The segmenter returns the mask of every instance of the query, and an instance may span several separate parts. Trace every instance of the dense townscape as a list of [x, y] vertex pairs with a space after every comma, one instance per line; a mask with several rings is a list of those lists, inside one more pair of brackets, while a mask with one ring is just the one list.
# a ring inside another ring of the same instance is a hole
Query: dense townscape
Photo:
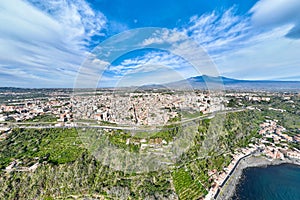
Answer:
[[144, 92], [140, 93], [134, 92], [113, 93], [111, 92], [96, 94], [93, 96], [84, 96], [84, 94], [77, 94], [71, 101], [74, 106], [75, 118], [84, 119], [94, 119], [100, 121], [106, 121], [112, 123], [127, 125], [133, 125], [137, 124], [142, 125], [153, 125], [166, 124], [171, 119], [177, 117], [181, 111], [185, 111], [193, 113], [203, 113], [203, 114], [217, 111], [222, 109], [222, 99], [218, 96], [207, 94], [191, 92], [177, 92], [171, 91], [162, 92], [156, 91], [158, 92]]
[[58, 118], [57, 122], [72, 122], [78, 120], [89, 120], [102, 121], [124, 125], [132, 125], [136, 124], [143, 125], [154, 125], [165, 124], [171, 119], [177, 117], [181, 113], [185, 111], [191, 114], [200, 113], [204, 114], [213, 112], [224, 109], [224, 101], [220, 96], [202, 93], [188, 92], [175, 93], [169, 92], [155, 92], [137, 93], [131, 92], [115, 93], [112, 91], [97, 93], [85, 93], [72, 95], [68, 98], [57, 96], [56, 98], [52, 97], [44, 99], [29, 99], [19, 102], [11, 102], [6, 104], [2, 104], [0, 108], [0, 122], [11, 121], [20, 122], [33, 119], [37, 117], [49, 114]]

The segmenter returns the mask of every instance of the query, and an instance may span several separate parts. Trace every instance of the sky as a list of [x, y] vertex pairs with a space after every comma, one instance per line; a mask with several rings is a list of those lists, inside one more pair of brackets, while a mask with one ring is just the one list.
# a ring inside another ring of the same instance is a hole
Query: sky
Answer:
[[246, 80], [271, 80], [300, 81], [300, 0], [212, 0], [208, 1], [190, 0], [130, 0], [126, 1], [122, 0], [10, 0], [0, 2], [0, 87], [27, 87], [31, 88], [52, 87], [102, 87], [120, 85], [124, 86], [165, 83], [200, 75], [217, 75]]

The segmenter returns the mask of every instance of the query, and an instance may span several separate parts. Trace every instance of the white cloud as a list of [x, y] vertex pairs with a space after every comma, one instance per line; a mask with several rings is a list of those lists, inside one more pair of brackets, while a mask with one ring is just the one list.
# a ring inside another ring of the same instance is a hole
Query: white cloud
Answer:
[[284, 33], [285, 33], [289, 30], [289, 26], [284, 28], [276, 29], [271, 32], [279, 34], [268, 35], [271, 36], [267, 38], [263, 36], [264, 40], [258, 43], [254, 42], [246, 48], [239, 49], [239, 50], [231, 54], [221, 57], [217, 60], [217, 64], [222, 71], [224, 75], [237, 78], [246, 79], [268, 79], [272, 80], [277, 79], [288, 79], [288, 77], [295, 77], [300, 76], [300, 62], [299, 53], [300, 41], [296, 40], [291, 40], [284, 37]]
[[168, 52], [157, 52], [153, 51], [155, 52], [150, 52], [142, 56], [134, 57], [136, 58], [127, 59], [123, 60], [120, 64], [116, 66], [112, 65], [109, 70], [117, 74], [122, 75], [130, 73], [146, 72], [158, 70], [155, 66], [166, 66], [173, 70], [175, 69], [182, 68], [190, 66], [189, 65], [184, 59], [177, 56], [173, 55]]
[[[85, 45], [88, 45], [92, 36], [101, 35], [101, 32], [105, 25], [106, 19], [101, 13], [93, 11], [85, 1], [81, 0], [71, 0], [67, 1], [63, 0], [38, 1], [32, 0], [31, 3], [19, 0], [11, 0], [9, 1], [1, 1], [0, 6], [0, 40], [1, 44], [0, 49], [0, 59], [2, 64], [11, 67], [10, 69], [0, 66], [0, 80], [8, 74], [16, 73], [14, 76], [18, 76], [19, 80], [23, 79], [23, 84], [17, 86], [29, 87], [35, 84], [38, 87], [44, 87], [47, 85], [51, 87], [61, 87], [72, 86], [76, 72], [86, 56], [88, 49]], [[43, 84], [39, 84], [42, 80]]]
[[143, 46], [147, 46], [153, 44], [173, 43], [177, 43], [181, 41], [184, 41], [188, 39], [188, 36], [182, 31], [180, 31], [176, 29], [170, 30], [166, 29], [162, 30], [163, 29], [158, 29], [152, 36], [152, 37], [145, 39], [142, 43]]
[[285, 25], [294, 25], [287, 34], [288, 37], [295, 38], [300, 38], [300, 1], [298, 0], [259, 0], [250, 11], [252, 14], [252, 21], [255, 26], [260, 28], [262, 27], [266, 28], [270, 28], [279, 27]]
[[[159, 32], [144, 40], [139, 47], [151, 47], [151, 44], [160, 44], [169, 43], [172, 47], [169, 52], [151, 52], [141, 56], [124, 60], [118, 65], [111, 66], [108, 73], [104, 73], [101, 81], [106, 81], [106, 86], [112, 84], [121, 79], [128, 85], [135, 83], [156, 83], [170, 81], [180, 78], [200, 75], [199, 70], [203, 74], [217, 75], [218, 71], [214, 65], [216, 63], [221, 74], [236, 78], [251, 78], [260, 77], [280, 79], [280, 76], [287, 78], [292, 70], [295, 78], [300, 76], [300, 61], [297, 54], [300, 44], [294, 40], [288, 38], [297, 38], [300, 28], [300, 13], [300, 4], [298, 0], [260, 0], [246, 15], [240, 16], [236, 14], [236, 8], [232, 8], [222, 13], [213, 12], [198, 16], [192, 16], [185, 26]], [[102, 13], [95, 11], [83, 0], [30, 0], [30, 3], [20, 0], [0, 1], [0, 61], [0, 82], [4, 87], [9, 85], [31, 87], [35, 84], [39, 87], [71, 87], [79, 70], [84, 84], [80, 87], [95, 85], [104, 69], [98, 66], [109, 66], [108, 61], [102, 61], [88, 52], [87, 45], [94, 43], [93, 36], [101, 36], [107, 22]], [[117, 53], [123, 53], [122, 48], [132, 44], [125, 41], [129, 38], [143, 38], [143, 35], [133, 35], [129, 32], [121, 38], [115, 37], [108, 46], [115, 48], [117, 43], [119, 49]], [[126, 25], [119, 22], [109, 22], [119, 30], [127, 29]], [[91, 58], [84, 64], [89, 66], [80, 72], [80, 67], [85, 58]], [[194, 69], [193, 65], [198, 67], [199, 71]], [[213, 61], [206, 55], [206, 50]], [[133, 33], [140, 34], [141, 30]]]
[[147, 47], [164, 46], [164, 44], [171, 44], [169, 50], [170, 53], [149, 53], [144, 56], [125, 60], [117, 66], [110, 67], [110, 70], [116, 74], [121, 75], [132, 73], [156, 71], [159, 75], [159, 67], [166, 66], [173, 70], [182, 73], [184, 78], [205, 74], [215, 76], [220, 75], [216, 67], [206, 52], [206, 51], [215, 59], [222, 56], [229, 51], [234, 51], [238, 48], [244, 47], [249, 43], [245, 43], [244, 40], [254, 36], [255, 34], [251, 35], [250, 33], [249, 19], [235, 15], [235, 9], [231, 8], [222, 14], [218, 14], [214, 12], [200, 16], [193, 16], [185, 27], [180, 28], [176, 28], [172, 30], [158, 30], [148, 38], [147, 38], [142, 42], [142, 46]]
[[227, 10], [223, 13], [218, 13], [214, 12], [206, 14], [199, 16], [195, 16], [191, 17], [190, 22], [184, 31], [188, 33], [193, 39], [201, 45], [211, 54], [215, 54], [221, 52], [231, 51], [244, 45], [244, 41], [253, 36], [250, 31], [249, 20], [246, 16], [240, 16], [236, 15], [236, 8], [233, 7]]
[[246, 26], [249, 31], [246, 35], [248, 38], [240, 42], [242, 45], [237, 48], [233, 48], [229, 53], [222, 53], [214, 55], [213, 56], [220, 70], [225, 76], [229, 76], [234, 78], [251, 79], [289, 79], [289, 77], [300, 77], [300, 66], [299, 51], [300, 45], [299, 41], [291, 39], [300, 36], [300, 28], [298, 33], [293, 30], [297, 29], [300, 16], [299, 12], [300, 6], [299, 1], [289, 0], [261, 0], [249, 11], [253, 15], [249, 16], [251, 20]]
[[[228, 51], [233, 51], [238, 48], [244, 47], [249, 43], [245, 42], [250, 38], [254, 37], [257, 33], [252, 32], [249, 17], [241, 16], [236, 15], [236, 9], [237, 8], [233, 7], [221, 13], [212, 12], [198, 16], [191, 16], [189, 23], [185, 26], [180, 28], [176, 28], [172, 30], [167, 30], [162, 33], [158, 33], [149, 38], [143, 41], [143, 45], [160, 44], [167, 42], [172, 43], [176, 43], [181, 44], [185, 41], [194, 41], [198, 46], [199, 49], [199, 45], [206, 51], [213, 56], [220, 53], [220, 52], [224, 53]], [[186, 47], [189, 49], [190, 53], [194, 53], [193, 50]]]
[[88, 4], [88, 3], [83, 0], [27, 0], [30, 2], [41, 10], [49, 15], [57, 21], [63, 24], [65, 29], [66, 29], [64, 33], [66, 37], [71, 40], [79, 39], [79, 42], [82, 42], [82, 39], [89, 40], [91, 36], [98, 35], [102, 35], [101, 31], [103, 28], [106, 22], [105, 16], [99, 12], [95, 12]]
[[[237, 16], [234, 7], [221, 14], [214, 12], [199, 16], [194, 16], [190, 18], [190, 22], [184, 28], [172, 30], [176, 33], [168, 31], [162, 37], [158, 34], [151, 37], [144, 41], [145, 46], [156, 43], [160, 44], [166, 41], [170, 41], [177, 43], [188, 38], [187, 35], [206, 50], [217, 65], [221, 74], [235, 78], [254, 79], [279, 79], [288, 77], [293, 72], [296, 78], [300, 76], [300, 61], [298, 58], [300, 44], [296, 41], [290, 40], [284, 37], [289, 33], [293, 25], [289, 23], [282, 23], [278, 28], [278, 25], [264, 29], [253, 26], [253, 18], [251, 19], [251, 15]], [[201, 52], [197, 51], [188, 43], [185, 48], [181, 48], [180, 54], [192, 59], [194, 55]], [[162, 63], [167, 66], [177, 65], [171, 62], [173, 58], [171, 56], [163, 61], [150, 60], [140, 58], [139, 63], [131, 63], [138, 65], [152, 62], [157, 63]], [[195, 60], [192, 64], [202, 62], [202, 67], [200, 67], [202, 74], [209, 74], [214, 69], [205, 69], [205, 61]], [[254, 13], [253, 17], [260, 12], [260, 8], [259, 3], [250, 10]], [[293, 5], [286, 6], [288, 8], [297, 7], [298, 3], [289, 2]], [[264, 19], [277, 14], [268, 13], [267, 16], [260, 16]], [[292, 14], [295, 19], [298, 14]], [[275, 3], [274, 7], [280, 7]], [[267, 2], [267, 0], [263, 0], [260, 2]], [[120, 71], [123, 66], [119, 66]], [[294, 19], [290, 16], [289, 20]], [[287, 9], [283, 6], [283, 10]], [[174, 37], [174, 35], [178, 36], [182, 37]]]

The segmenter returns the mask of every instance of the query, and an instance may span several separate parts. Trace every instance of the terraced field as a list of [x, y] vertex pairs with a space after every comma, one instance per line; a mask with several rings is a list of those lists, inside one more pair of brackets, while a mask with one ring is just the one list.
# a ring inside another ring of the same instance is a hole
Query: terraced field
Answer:
[[178, 195], [180, 199], [198, 199], [206, 195], [207, 194], [207, 190], [203, 187], [199, 180], [193, 178], [189, 171], [183, 168], [181, 168], [172, 173], [173, 181], [173, 182], [176, 192]]

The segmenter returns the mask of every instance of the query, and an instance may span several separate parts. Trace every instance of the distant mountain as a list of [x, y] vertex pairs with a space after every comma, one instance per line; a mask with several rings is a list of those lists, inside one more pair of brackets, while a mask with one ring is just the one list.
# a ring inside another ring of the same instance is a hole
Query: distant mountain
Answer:
[[221, 76], [215, 77], [204, 75], [202, 76], [192, 77], [184, 80], [173, 82], [166, 84], [167, 87], [172, 88], [187, 88], [200, 89], [204, 89], [211, 88], [209, 89], [218, 88], [222, 88], [230, 90], [230, 89], [241, 90], [256, 90], [279, 91], [286, 91], [284, 90], [293, 91], [300, 91], [300, 81], [281, 81], [259, 80], [241, 80], [229, 78]]
[[[139, 86], [125, 87], [121, 87], [117, 89], [142, 90], [151, 90], [156, 89], [160, 90], [177, 89], [213, 89], [240, 90], [248, 90], [281, 91], [285, 91], [300, 92], [300, 81], [281, 81], [259, 80], [241, 80], [229, 78], [221, 76], [215, 77], [205, 75], [201, 76], [191, 77], [187, 79], [169, 83], [165, 84], [152, 84]], [[70, 93], [73, 92], [73, 88], [24, 88], [4, 87], [0, 87], [0, 93], [7, 92], [9, 91], [18, 93], [26, 92], [35, 93], [33, 92], [45, 93], [53, 91], [62, 92], [66, 92]], [[116, 88], [110, 87], [112, 88], [104, 88], [107, 89], [116, 89]], [[81, 90], [86, 91], [86, 87]], [[97, 89], [103, 89], [102, 87]], [[79, 91], [82, 89], [77, 89]], [[93, 88], [90, 89], [93, 90]]]

